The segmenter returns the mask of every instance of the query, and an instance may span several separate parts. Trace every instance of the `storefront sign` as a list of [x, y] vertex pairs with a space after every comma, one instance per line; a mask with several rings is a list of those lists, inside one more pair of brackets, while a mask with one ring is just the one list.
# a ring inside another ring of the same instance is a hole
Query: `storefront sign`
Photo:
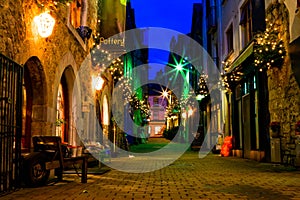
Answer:
[[124, 38], [123, 39], [111, 38], [105, 39], [104, 37], [100, 37], [100, 45], [113, 45], [125, 47], [124, 46], [125, 43]]

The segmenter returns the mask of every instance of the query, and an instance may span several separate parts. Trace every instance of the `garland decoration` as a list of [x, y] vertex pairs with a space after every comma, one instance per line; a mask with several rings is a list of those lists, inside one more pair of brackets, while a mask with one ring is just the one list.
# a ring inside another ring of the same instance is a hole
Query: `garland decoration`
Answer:
[[[277, 27], [276, 27], [271, 23], [267, 23], [267, 27], [265, 31], [265, 32], [258, 33], [255, 37], [254, 48], [254, 60], [255, 66], [257, 66], [261, 72], [262, 70], [273, 68], [271, 67], [276, 67], [280, 68], [283, 64], [286, 53], [284, 42], [280, 37], [279, 39], [279, 31]], [[268, 20], [265, 21], [268, 22]]]

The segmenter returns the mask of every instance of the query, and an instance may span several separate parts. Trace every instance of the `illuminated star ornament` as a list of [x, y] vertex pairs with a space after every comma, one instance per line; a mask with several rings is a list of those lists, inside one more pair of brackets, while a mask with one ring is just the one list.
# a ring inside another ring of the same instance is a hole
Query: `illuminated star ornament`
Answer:
[[183, 77], [185, 77], [185, 75], [184, 71], [187, 71], [187, 69], [185, 69], [185, 66], [189, 65], [189, 61], [188, 63], [182, 56], [178, 61], [176, 57], [179, 57], [172, 54], [173, 62], [175, 63], [169, 63], [168, 65], [172, 67], [174, 67], [174, 69], [170, 71], [172, 72], [176, 72], [175, 79], [175, 81], [178, 75], [179, 72], [182, 76]]

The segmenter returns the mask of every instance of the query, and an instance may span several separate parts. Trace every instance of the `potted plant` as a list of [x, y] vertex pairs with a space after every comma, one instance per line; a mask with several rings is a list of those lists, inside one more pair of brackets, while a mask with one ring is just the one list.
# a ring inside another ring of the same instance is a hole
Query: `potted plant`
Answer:
[[91, 37], [92, 29], [91, 29], [87, 26], [78, 26], [80, 27], [76, 28], [77, 31], [80, 36], [84, 41], [86, 39], [84, 38], [89, 39]]
[[280, 122], [278, 122], [274, 121], [276, 122], [271, 122], [270, 125], [271, 133], [270, 131], [271, 137], [279, 137], [280, 129]]

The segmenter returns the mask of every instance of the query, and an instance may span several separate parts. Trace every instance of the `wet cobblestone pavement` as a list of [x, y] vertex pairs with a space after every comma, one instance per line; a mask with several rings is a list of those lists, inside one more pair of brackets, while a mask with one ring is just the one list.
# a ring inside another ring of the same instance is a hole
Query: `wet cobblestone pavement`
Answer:
[[[88, 175], [88, 183], [84, 184], [80, 183], [80, 178], [75, 175], [64, 175], [64, 181], [37, 188], [25, 188], [4, 196], [0, 197], [2, 200], [29, 199], [62, 199], [71, 200], [76, 199], [80, 200], [85, 199], [107, 200], [112, 199], [181, 199], [300, 199], [300, 171], [293, 170], [291, 167], [286, 167], [269, 163], [261, 163], [245, 159], [230, 157], [221, 157], [215, 154], [210, 154], [202, 159], [198, 159], [198, 152], [188, 151], [173, 163], [166, 167], [152, 172], [142, 173], [131, 173], [123, 172], [113, 169], [106, 173], [101, 175]], [[147, 166], [154, 164], [145, 160], [144, 165]], [[135, 157], [133, 159], [139, 159]]]

